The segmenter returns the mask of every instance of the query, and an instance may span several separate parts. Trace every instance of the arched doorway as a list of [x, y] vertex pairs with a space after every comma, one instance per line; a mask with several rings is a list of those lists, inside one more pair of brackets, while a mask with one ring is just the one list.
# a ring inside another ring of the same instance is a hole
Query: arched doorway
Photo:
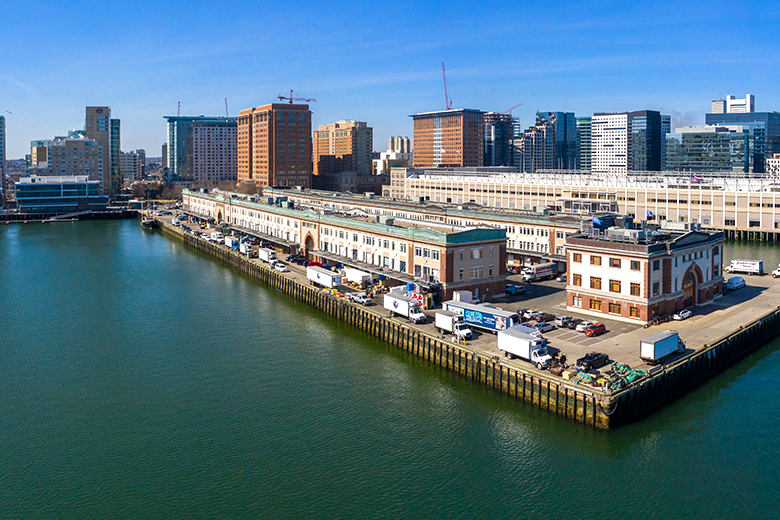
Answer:
[[684, 296], [683, 307], [685, 308], [692, 307], [696, 305], [696, 279], [695, 275], [692, 270], [686, 273], [684, 278], [682, 288], [683, 288]]
[[306, 237], [304, 244], [305, 251], [305, 255], [308, 257], [311, 250], [313, 250], [315, 246], [314, 245], [314, 241], [311, 235], [309, 233]]
[[217, 214], [217, 223], [224, 221], [223, 220], [223, 218], [221, 210], [219, 210]]

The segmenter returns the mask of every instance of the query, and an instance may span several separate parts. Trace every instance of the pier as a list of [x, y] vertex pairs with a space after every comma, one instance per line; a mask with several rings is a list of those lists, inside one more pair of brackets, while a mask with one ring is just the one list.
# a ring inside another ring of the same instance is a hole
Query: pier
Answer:
[[[720, 315], [713, 315], [710, 321], [720, 325], [709, 327], [690, 341], [685, 354], [669, 363], [652, 369], [648, 377], [642, 378], [615, 392], [605, 392], [598, 388], [573, 383], [531, 366], [496, 356], [495, 349], [489, 350], [477, 345], [459, 345], [447, 340], [446, 336], [428, 333], [413, 325], [393, 319], [370, 308], [354, 304], [246, 257], [225, 247], [184, 232], [163, 219], [157, 218], [163, 233], [272, 287], [412, 354], [500, 392], [588, 426], [600, 429], [612, 429], [645, 417], [727, 369], [777, 336], [780, 331], [780, 307], [765, 304], [763, 300], [777, 302], [773, 291], [767, 289], [755, 306], [733, 314], [733, 323], [724, 323]], [[653, 333], [653, 329], [633, 331], [631, 338], [645, 337]]]

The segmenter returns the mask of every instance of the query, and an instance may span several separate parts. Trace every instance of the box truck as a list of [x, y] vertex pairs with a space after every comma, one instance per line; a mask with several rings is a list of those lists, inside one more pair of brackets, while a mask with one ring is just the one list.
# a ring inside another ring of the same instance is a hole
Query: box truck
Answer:
[[518, 357], [532, 363], [540, 370], [546, 368], [550, 365], [552, 358], [548, 353], [546, 345], [541, 338], [524, 333], [518, 330], [515, 326], [507, 329], [499, 331], [497, 337], [497, 348], [503, 351], [506, 357], [511, 358]]
[[349, 282], [361, 285], [367, 285], [372, 283], [372, 277], [370, 274], [360, 270], [352, 268], [344, 268], [344, 276]]
[[263, 261], [268, 263], [276, 259], [276, 252], [270, 248], [262, 248], [258, 249], [258, 258]]
[[730, 265], [725, 268], [725, 271], [729, 273], [739, 273], [753, 275], [763, 275], [763, 262], [759, 260], [736, 259], [731, 261]]
[[390, 311], [391, 316], [399, 315], [407, 318], [414, 323], [425, 323], [427, 317], [420, 310], [419, 302], [407, 296], [396, 293], [386, 293], [384, 296], [384, 308]]
[[446, 311], [440, 311], [435, 314], [435, 326], [440, 333], [449, 332], [459, 338], [463, 338], [469, 340], [473, 337], [473, 333], [465, 322], [462, 315], [454, 312], [444, 310]]
[[335, 288], [341, 285], [342, 278], [340, 274], [317, 266], [307, 266], [307, 278], [310, 282], [310, 283], [318, 285], [331, 289]]
[[225, 245], [234, 249], [237, 249], [239, 246], [239, 239], [238, 237], [228, 236], [229, 237], [225, 237]]
[[506, 311], [490, 306], [483, 305], [478, 305], [451, 300], [443, 303], [444, 310], [448, 310], [462, 315], [465, 322], [472, 327], [493, 332], [506, 329], [520, 323], [520, 319], [515, 312]]
[[246, 254], [250, 253], [253, 249], [253, 246], [248, 242], [241, 242], [239, 246], [240, 251], [242, 254]]
[[557, 273], [557, 265], [554, 263], [543, 263], [533, 266], [527, 267], [523, 270], [522, 281], [525, 282], [529, 282], [549, 278], [553, 278]]
[[684, 352], [685, 346], [677, 331], [667, 330], [655, 334], [640, 341], [640, 358], [647, 363], [653, 365], [658, 364], [662, 358], [671, 354]]

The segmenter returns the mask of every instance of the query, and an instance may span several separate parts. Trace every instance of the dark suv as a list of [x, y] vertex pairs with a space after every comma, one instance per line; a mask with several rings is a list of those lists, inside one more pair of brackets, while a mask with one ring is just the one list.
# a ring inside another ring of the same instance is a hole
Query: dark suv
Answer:
[[575, 366], [580, 369], [587, 372], [606, 365], [609, 361], [609, 357], [604, 353], [592, 352], [577, 360]]
[[551, 322], [555, 320], [556, 316], [552, 314], [543, 312], [537, 314], [534, 318], [537, 322]]

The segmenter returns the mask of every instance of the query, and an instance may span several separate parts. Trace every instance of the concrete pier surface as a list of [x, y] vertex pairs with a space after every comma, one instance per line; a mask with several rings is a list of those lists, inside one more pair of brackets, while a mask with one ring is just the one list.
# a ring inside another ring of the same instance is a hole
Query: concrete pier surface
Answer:
[[[598, 319], [608, 328], [606, 333], [593, 339], [570, 329], [558, 329], [546, 333], [551, 350], [565, 353], [570, 364], [589, 351], [606, 352], [611, 361], [650, 370], [650, 377], [643, 378], [614, 393], [593, 386], [565, 381], [522, 360], [508, 360], [496, 346], [496, 334], [477, 331], [474, 339], [465, 345], [454, 343], [452, 336], [439, 334], [433, 324], [433, 316], [438, 309], [424, 311], [429, 317], [426, 324], [414, 325], [401, 318], [392, 318], [382, 306], [382, 294], [375, 298], [375, 305], [363, 308], [308, 285], [305, 268], [284, 261], [284, 254], [276, 254], [290, 271], [280, 274], [258, 259], [248, 259], [222, 245], [185, 235], [182, 229], [170, 225], [171, 217], [158, 217], [164, 232], [180, 236], [185, 242], [249, 274], [419, 356], [446, 367], [480, 383], [590, 426], [608, 429], [640, 418], [712, 377], [777, 335], [780, 330], [780, 281], [769, 276], [744, 276], [748, 286], [736, 291], [727, 291], [723, 297], [710, 304], [695, 308], [691, 318], [648, 327], [617, 321]], [[492, 302], [495, 307], [515, 311], [520, 308], [528, 308], [595, 321], [592, 317], [567, 311], [565, 307], [565, 283], [550, 280], [526, 285], [527, 291], [524, 295], [505, 298]], [[687, 347], [684, 353], [669, 356], [653, 368], [639, 359], [639, 341], [663, 330], [677, 330]], [[354, 292], [344, 287], [344, 293]], [[509, 282], [518, 283], [510, 276]]]

